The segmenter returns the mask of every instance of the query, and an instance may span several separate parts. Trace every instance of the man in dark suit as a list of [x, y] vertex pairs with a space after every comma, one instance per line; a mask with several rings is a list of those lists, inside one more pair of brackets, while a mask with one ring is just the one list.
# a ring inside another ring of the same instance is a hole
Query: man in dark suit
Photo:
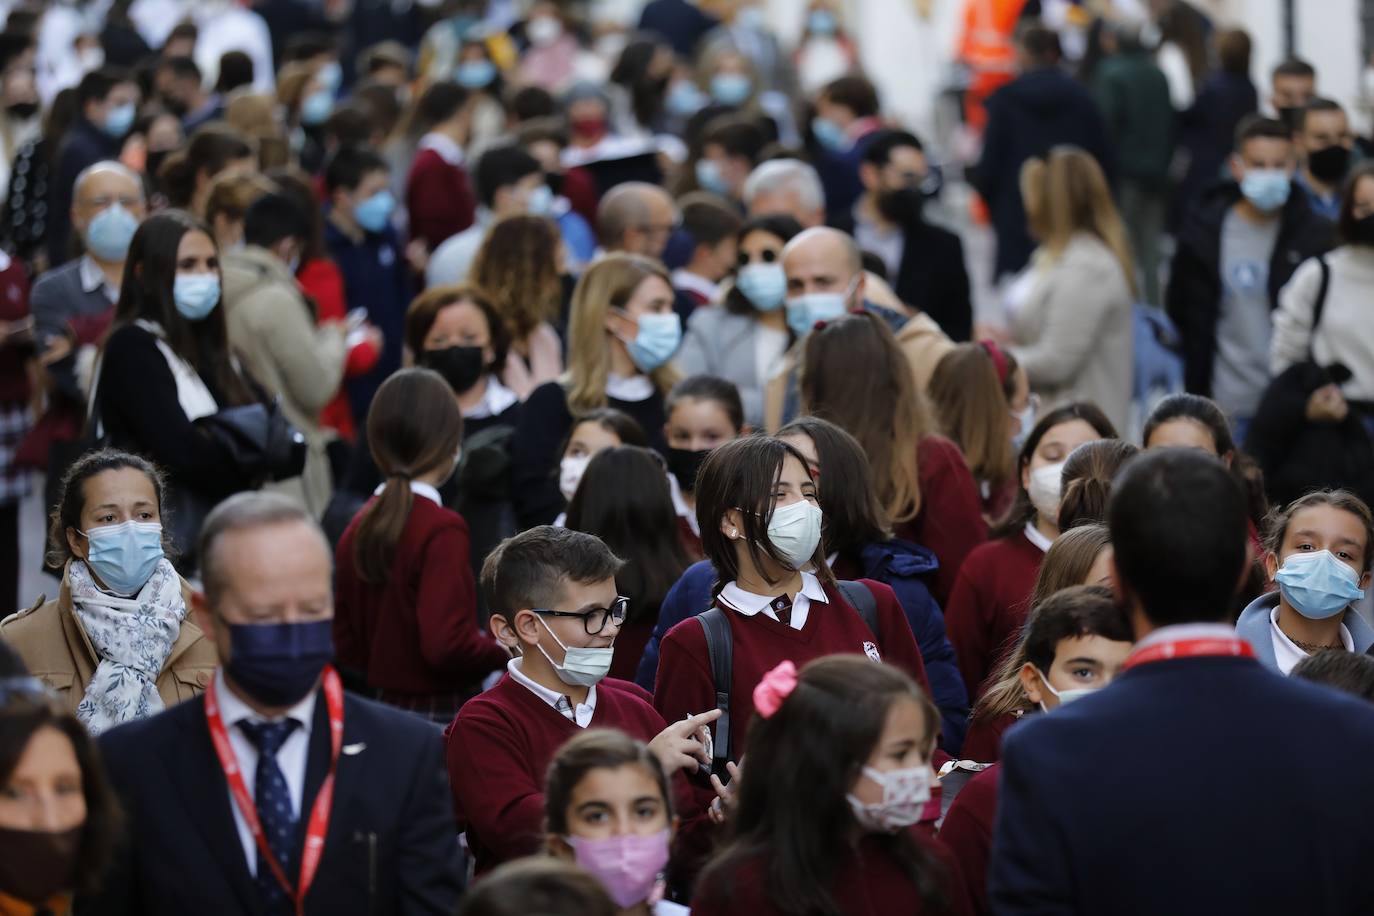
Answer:
[[[104, 734], [99, 742], [128, 819], [126, 842], [99, 898], [81, 901], [77, 911], [102, 914], [289, 914], [319, 837], [324, 841], [317, 868], [304, 894], [305, 914], [363, 913], [452, 914], [461, 890], [460, 856], [439, 731], [416, 718], [343, 693], [331, 667], [333, 610], [330, 553], [319, 527], [294, 502], [275, 494], [245, 493], [224, 502], [207, 518], [201, 540], [205, 594], [197, 597], [196, 610], [222, 661], [204, 696]], [[335, 760], [332, 802], [320, 801], [333, 756]]]
[[906, 131], [884, 131], [869, 139], [858, 173], [865, 190], [853, 207], [849, 219], [835, 226], [851, 234], [861, 249], [879, 257], [895, 294], [904, 303], [931, 316], [953, 341], [969, 341], [972, 331], [971, 293], [961, 241], [956, 234], [927, 222], [921, 214], [925, 200], [923, 185], [929, 178], [929, 165], [921, 141]]
[[1163, 449], [1136, 458], [1117, 479], [1109, 510], [1116, 590], [1130, 614], [1138, 644], [1111, 686], [1046, 715], [1033, 717], [1006, 735], [989, 888], [994, 914], [1114, 914], [1345, 915], [1372, 911], [1366, 871], [1374, 856], [1374, 798], [1341, 778], [1363, 772], [1374, 757], [1374, 710], [1360, 700], [1268, 672], [1229, 623], [1233, 596], [1248, 564], [1245, 499], [1224, 465], [1194, 450]]

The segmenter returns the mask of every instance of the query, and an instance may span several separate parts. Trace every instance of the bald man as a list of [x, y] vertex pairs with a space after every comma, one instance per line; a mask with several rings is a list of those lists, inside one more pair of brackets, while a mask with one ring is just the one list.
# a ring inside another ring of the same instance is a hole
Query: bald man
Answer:
[[598, 232], [602, 247], [608, 252], [627, 252], [660, 260], [678, 220], [678, 212], [671, 196], [661, 187], [643, 182], [625, 182], [612, 188], [603, 195], [597, 211]]

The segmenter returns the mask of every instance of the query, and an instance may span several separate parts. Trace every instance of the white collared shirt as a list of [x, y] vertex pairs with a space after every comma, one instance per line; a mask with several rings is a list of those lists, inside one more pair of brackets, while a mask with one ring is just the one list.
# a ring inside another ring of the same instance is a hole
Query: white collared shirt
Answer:
[[509, 408], [519, 400], [517, 395], [501, 383], [495, 375], [488, 375], [482, 399], [470, 408], [462, 411], [463, 419], [468, 420], [486, 419], [500, 414]]
[[[1298, 663], [1309, 656], [1308, 652], [1297, 645], [1283, 632], [1278, 623], [1279, 608], [1276, 603], [1270, 614], [1271, 626], [1271, 637], [1277, 666], [1281, 674], [1287, 676]], [[1340, 627], [1340, 638], [1346, 651], [1354, 652], [1353, 638], [1343, 622]]]
[[461, 146], [448, 136], [437, 132], [431, 132], [422, 136], [418, 144], [418, 150], [431, 150], [435, 152], [449, 165], [455, 167], [463, 166], [465, 159], [465, 155]]
[[513, 680], [522, 685], [540, 699], [572, 721], [580, 728], [587, 728], [594, 716], [597, 695], [595, 685], [589, 687], [586, 702], [574, 705], [566, 695], [537, 683], [521, 672], [521, 657], [511, 658], [507, 665], [507, 670]]
[[1035, 525], [1033, 521], [1027, 523], [1024, 530], [1024, 534], [1028, 541], [1036, 547], [1040, 549], [1042, 553], [1047, 552], [1052, 545], [1053, 541], [1042, 533]]
[[611, 373], [607, 376], [606, 389], [607, 397], [630, 403], [645, 401], [652, 397], [655, 391], [654, 382], [646, 375], [621, 376]]
[[671, 274], [672, 284], [674, 288], [698, 294], [703, 297], [707, 303], [714, 303], [718, 301], [719, 291], [719, 285], [700, 275], [680, 267]]
[[1188, 623], [1167, 626], [1156, 629], [1138, 641], [1135, 646], [1135, 652], [1156, 644], [1171, 641], [1200, 640], [1212, 639], [1225, 640], [1238, 638], [1233, 625], [1217, 623]]
[[[314, 689], [280, 719], [269, 720], [252, 709], [227, 687], [222, 669], [216, 669], [215, 687], [222, 720], [249, 794], [254, 796], [258, 749], [238, 725], [245, 720], [259, 722], [295, 719], [299, 724], [284, 741], [276, 756], [278, 765], [286, 782], [295, 819], [300, 820], [306, 766], [317, 693]], [[230, 792], [229, 801], [250, 874], [256, 874], [257, 848], [252, 833]]]
[[[409, 481], [411, 492], [428, 499], [437, 505], [443, 507], [443, 502], [438, 490], [430, 484], [416, 480]], [[386, 481], [379, 484], [373, 492], [374, 496], [380, 495], [386, 487]]]
[[80, 260], [78, 269], [81, 286], [83, 291], [88, 294], [100, 290], [112, 305], [119, 299], [119, 289], [110, 283], [98, 264], [88, 255], [83, 255]]
[[[719, 596], [722, 603], [743, 616], [752, 617], [761, 613], [774, 620], [779, 620], [771, 605], [777, 596], [760, 595], [742, 590], [735, 581], [725, 585]], [[793, 600], [789, 626], [795, 630], [802, 630], [809, 616], [809, 609], [812, 602], [828, 603], [828, 598], [816, 576], [809, 572], [802, 572], [802, 586]]]

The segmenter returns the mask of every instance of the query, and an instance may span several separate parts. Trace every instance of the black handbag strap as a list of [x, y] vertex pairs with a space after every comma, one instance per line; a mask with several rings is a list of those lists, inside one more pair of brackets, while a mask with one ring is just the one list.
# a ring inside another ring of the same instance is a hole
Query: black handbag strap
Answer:
[[1313, 352], [1316, 334], [1324, 311], [1330, 283], [1330, 267], [1324, 256], [1319, 254], [1316, 258], [1321, 272], [1320, 282], [1316, 299], [1313, 305], [1313, 317], [1309, 335], [1308, 354], [1308, 361], [1315, 363]]

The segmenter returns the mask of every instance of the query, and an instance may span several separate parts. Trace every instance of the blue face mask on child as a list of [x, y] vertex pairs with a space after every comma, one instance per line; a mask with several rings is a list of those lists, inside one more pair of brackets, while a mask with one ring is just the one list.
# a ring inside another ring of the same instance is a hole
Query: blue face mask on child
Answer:
[[1359, 586], [1359, 576], [1354, 569], [1339, 560], [1328, 550], [1290, 554], [1275, 575], [1282, 597], [1305, 618], [1316, 620], [1327, 619], [1343, 612], [1354, 601], [1364, 598], [1364, 592]]
[[162, 544], [162, 525], [157, 522], [139, 522], [132, 520], [123, 523], [93, 528], [83, 533], [88, 541], [87, 565], [108, 589], [121, 596], [133, 596], [145, 585], [164, 556]]
[[495, 80], [497, 73], [496, 68], [493, 63], [487, 60], [472, 60], [460, 64], [456, 71], [455, 79], [458, 84], [470, 90], [480, 89], [489, 85]]
[[388, 190], [380, 190], [355, 207], [354, 214], [355, 220], [362, 229], [369, 232], [381, 232], [388, 224], [395, 207], [395, 198]]

